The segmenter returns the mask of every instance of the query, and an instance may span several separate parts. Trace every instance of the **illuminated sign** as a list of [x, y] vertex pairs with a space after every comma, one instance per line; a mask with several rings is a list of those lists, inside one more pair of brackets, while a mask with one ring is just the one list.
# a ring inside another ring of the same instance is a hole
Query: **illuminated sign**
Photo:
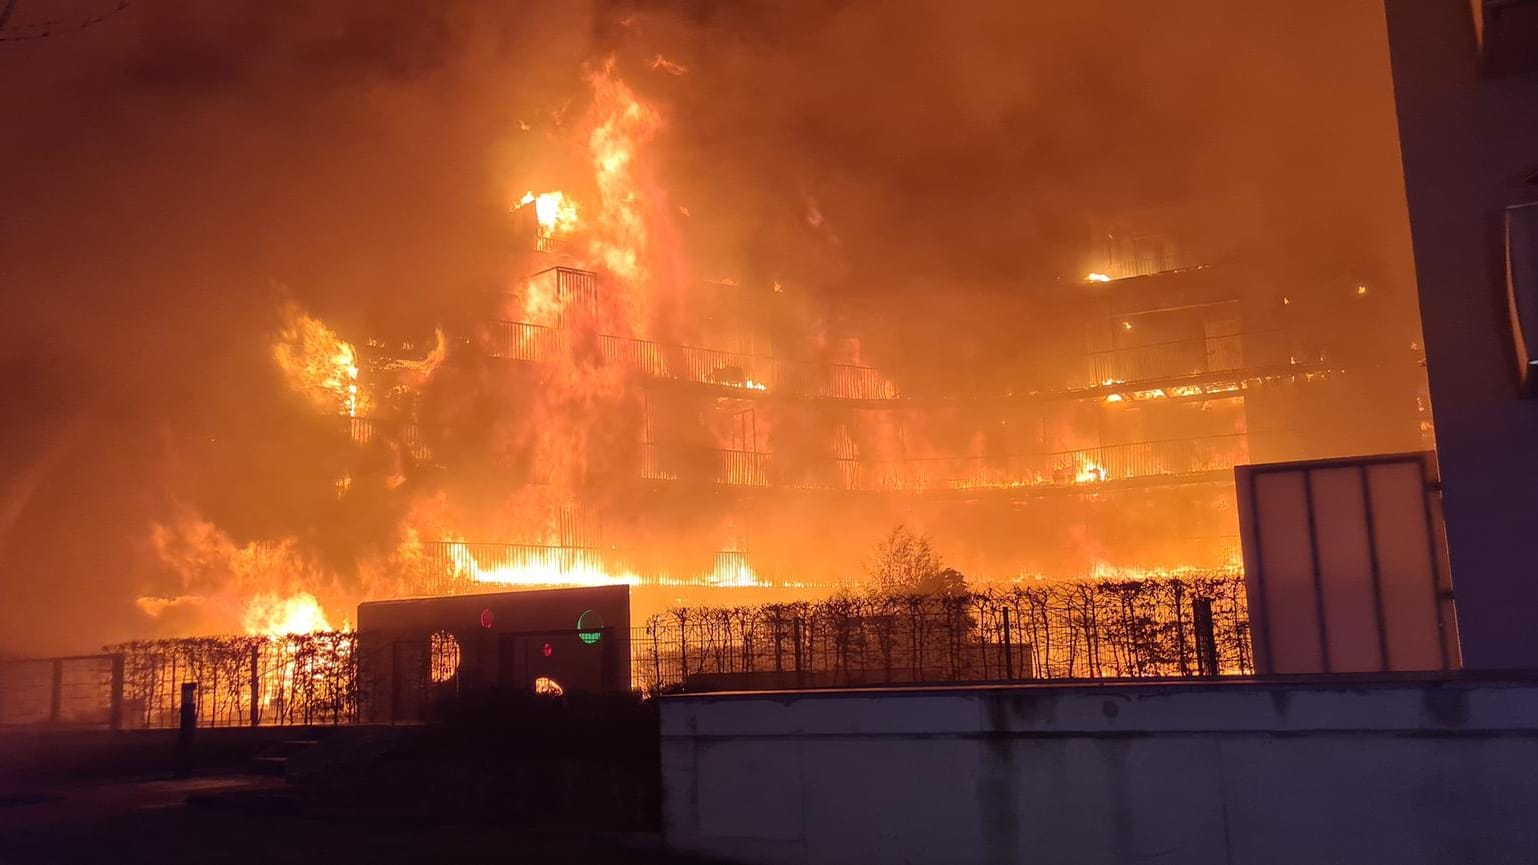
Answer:
[[577, 622], [578, 636], [581, 641], [588, 645], [596, 645], [600, 640], [602, 635], [600, 630], [604, 625], [602, 617], [592, 609], [583, 612], [579, 617]]

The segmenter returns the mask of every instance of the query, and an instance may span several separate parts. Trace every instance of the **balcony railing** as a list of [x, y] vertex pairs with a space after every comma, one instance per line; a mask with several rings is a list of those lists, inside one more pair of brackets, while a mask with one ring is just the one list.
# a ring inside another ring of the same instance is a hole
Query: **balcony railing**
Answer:
[[419, 463], [429, 462], [432, 458], [432, 451], [426, 440], [423, 429], [415, 423], [356, 417], [345, 417], [340, 419], [346, 424], [348, 437], [353, 443], [363, 446], [368, 446], [383, 442], [399, 446], [410, 459]]
[[642, 478], [654, 480], [696, 480], [735, 486], [823, 489], [869, 492], [916, 492], [1045, 488], [1081, 488], [1089, 492], [1103, 484], [1173, 477], [1189, 477], [1227, 471], [1249, 460], [1249, 437], [1243, 433], [1219, 436], [1123, 444], [1032, 455], [928, 457], [866, 462], [853, 459], [798, 459], [780, 463], [773, 454], [729, 449], [700, 449], [660, 452], [655, 444], [642, 443]]
[[1032, 455], [918, 458], [859, 466], [856, 488], [901, 491], [1014, 489], [1036, 487], [1081, 487], [1088, 491], [1106, 483], [1179, 476], [1189, 476], [1229, 470], [1248, 460], [1248, 436], [1241, 434], [1221, 436], [1123, 444]]
[[[1074, 355], [1039, 358], [1027, 361], [1028, 370], [970, 395], [984, 397], [1013, 393], [1074, 393], [1082, 391], [1132, 391], [1169, 382], [1278, 369], [1319, 359], [1294, 355], [1287, 335], [1276, 331], [1199, 338]], [[806, 398], [871, 401], [897, 400], [902, 396], [893, 380], [876, 368], [849, 364], [824, 364], [612, 335], [596, 336], [602, 362], [617, 365], [644, 377]], [[572, 349], [573, 333], [562, 329], [520, 322], [490, 321], [486, 331], [487, 353], [492, 357], [534, 363], [552, 362]]]

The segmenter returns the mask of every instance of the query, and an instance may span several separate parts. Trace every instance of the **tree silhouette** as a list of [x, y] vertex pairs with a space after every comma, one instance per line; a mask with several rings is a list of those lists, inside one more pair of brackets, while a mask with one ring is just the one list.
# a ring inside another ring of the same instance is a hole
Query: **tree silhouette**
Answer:
[[945, 567], [941, 558], [935, 553], [927, 536], [915, 533], [903, 525], [897, 525], [885, 539], [878, 543], [866, 568], [873, 592], [886, 596], [955, 594], [966, 591], [965, 577], [958, 571]]

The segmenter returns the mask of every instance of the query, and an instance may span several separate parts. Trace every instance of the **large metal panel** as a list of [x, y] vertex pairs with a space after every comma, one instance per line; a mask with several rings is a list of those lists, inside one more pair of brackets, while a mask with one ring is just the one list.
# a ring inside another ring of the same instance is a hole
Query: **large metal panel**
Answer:
[[1456, 635], [1442, 537], [1434, 454], [1430, 452], [1238, 467], [1236, 473], [1242, 540], [1258, 674], [1441, 670], [1458, 666]]

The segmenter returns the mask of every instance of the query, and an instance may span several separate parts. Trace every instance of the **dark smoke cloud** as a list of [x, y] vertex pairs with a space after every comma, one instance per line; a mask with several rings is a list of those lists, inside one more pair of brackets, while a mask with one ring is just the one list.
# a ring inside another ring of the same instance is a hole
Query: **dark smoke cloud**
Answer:
[[[266, 349], [281, 302], [291, 296], [343, 331], [421, 334], [425, 323], [460, 324], [488, 314], [508, 279], [507, 198], [568, 172], [566, 123], [581, 110], [583, 68], [613, 53], [628, 81], [667, 113], [661, 170], [702, 277], [726, 276], [826, 295], [840, 319], [816, 326], [862, 333], [871, 361], [956, 350], [939, 325], [972, 326], [989, 305], [1080, 275], [1075, 252], [1105, 210], [1157, 208], [1188, 200], [1222, 200], [1190, 226], [1229, 254], [1286, 262], [1309, 249], [1307, 268], [1360, 267], [1401, 288], [1395, 314], [1414, 327], [1380, 9], [1373, 0], [1122, 2], [476, 2], [402, 4], [144, 0], [94, 28], [0, 48], [0, 260], [0, 388], [7, 418], [0, 434], [0, 650], [36, 652], [91, 647], [142, 628], [131, 600], [163, 577], [147, 544], [147, 523], [191, 501], [239, 539], [294, 535], [339, 564], [397, 523], [402, 505], [383, 493], [338, 508], [327, 471], [333, 437], [280, 385]], [[1006, 327], [977, 331], [983, 354], [1020, 337]], [[826, 432], [785, 427], [787, 453]], [[651, 68], [657, 54], [688, 69], [682, 76]], [[684, 503], [668, 501], [683, 522], [707, 521]]]

